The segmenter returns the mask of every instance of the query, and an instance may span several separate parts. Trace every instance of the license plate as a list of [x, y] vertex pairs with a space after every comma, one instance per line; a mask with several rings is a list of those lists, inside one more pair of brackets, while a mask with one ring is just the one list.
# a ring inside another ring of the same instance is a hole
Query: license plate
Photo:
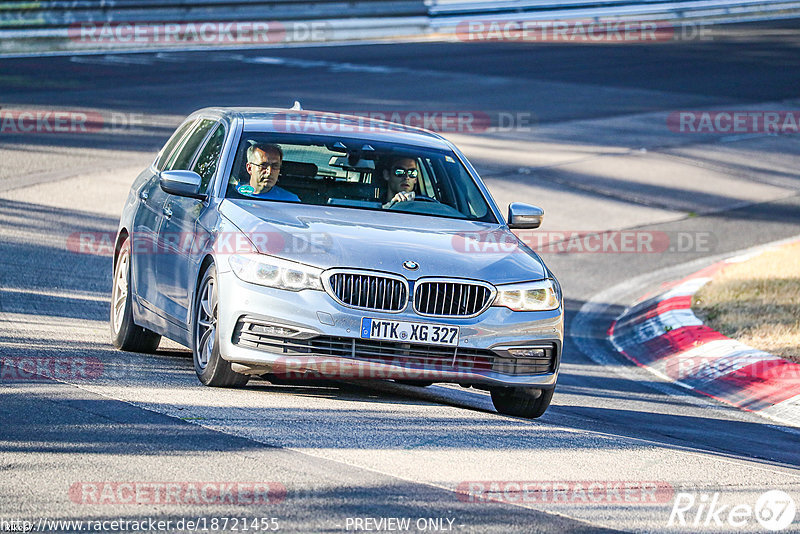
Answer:
[[457, 346], [459, 335], [459, 327], [455, 326], [410, 322], [362, 318], [361, 325], [361, 338], [366, 339], [396, 341], [409, 343], [430, 344], [450, 346]]

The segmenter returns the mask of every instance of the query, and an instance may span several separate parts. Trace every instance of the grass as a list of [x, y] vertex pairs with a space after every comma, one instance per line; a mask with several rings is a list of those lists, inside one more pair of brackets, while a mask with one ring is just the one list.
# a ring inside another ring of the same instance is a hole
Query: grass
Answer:
[[729, 265], [693, 297], [692, 303], [693, 311], [709, 326], [729, 337], [751, 346], [795, 362], [800, 363], [800, 242], [766, 252], [744, 262]]

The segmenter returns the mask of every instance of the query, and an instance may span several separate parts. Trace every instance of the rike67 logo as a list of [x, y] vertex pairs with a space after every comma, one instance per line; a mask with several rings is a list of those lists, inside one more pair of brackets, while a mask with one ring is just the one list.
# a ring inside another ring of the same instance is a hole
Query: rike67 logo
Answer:
[[672, 509], [667, 523], [668, 527], [680, 527], [682, 531], [689, 526], [692, 530], [709, 529], [731, 531], [742, 529], [752, 530], [756, 523], [765, 529], [771, 531], [783, 531], [792, 525], [796, 516], [796, 503], [788, 493], [780, 490], [770, 490], [759, 496], [754, 505], [750, 502], [735, 502], [723, 499], [719, 492], [713, 493], [680, 492], [676, 494]]

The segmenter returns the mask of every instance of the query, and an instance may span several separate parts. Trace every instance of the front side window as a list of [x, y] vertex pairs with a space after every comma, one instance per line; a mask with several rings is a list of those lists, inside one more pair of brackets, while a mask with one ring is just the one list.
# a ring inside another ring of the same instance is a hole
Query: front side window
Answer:
[[217, 168], [224, 142], [225, 136], [225, 128], [220, 124], [212, 134], [201, 151], [192, 169], [196, 173], [201, 176], [202, 180], [201, 185], [201, 191], [206, 191], [207, 187]]
[[184, 136], [188, 131], [195, 121], [188, 121], [181, 125], [170, 138], [159, 153], [156, 165], [156, 167], [159, 171], [164, 170], [167, 162], [177, 146]]
[[236, 153], [226, 193], [227, 198], [291, 202], [314, 205], [381, 211], [394, 211], [432, 216], [497, 222], [484, 196], [463, 165], [451, 151], [375, 142], [367, 139], [360, 139], [245, 132]]
[[210, 119], [202, 119], [196, 123], [193, 130], [185, 141], [180, 149], [175, 152], [166, 166], [167, 170], [187, 170], [193, 159], [193, 157], [200, 145], [216, 122]]

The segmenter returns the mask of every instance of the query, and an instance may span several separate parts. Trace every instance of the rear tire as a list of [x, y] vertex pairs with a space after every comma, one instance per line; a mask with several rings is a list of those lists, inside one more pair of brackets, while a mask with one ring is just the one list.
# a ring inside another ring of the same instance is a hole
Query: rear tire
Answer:
[[215, 265], [211, 264], [206, 270], [203, 276], [193, 305], [192, 336], [192, 344], [193, 358], [195, 370], [200, 382], [207, 386], [216, 387], [238, 387], [243, 386], [249, 381], [249, 376], [234, 372], [231, 368], [231, 364], [221, 357], [219, 350], [219, 341], [217, 328], [218, 322], [218, 297]]
[[113, 276], [112, 297], [110, 316], [110, 326], [113, 345], [120, 350], [133, 352], [148, 353], [154, 353], [159, 345], [161, 336], [146, 328], [136, 325], [133, 319], [132, 304], [130, 296], [131, 262], [130, 240], [126, 238], [122, 244], [117, 258]]
[[498, 412], [502, 414], [532, 419], [537, 418], [544, 414], [550, 404], [555, 389], [542, 390], [540, 389], [519, 387], [515, 388], [501, 387], [491, 389], [491, 395], [493, 403]]

